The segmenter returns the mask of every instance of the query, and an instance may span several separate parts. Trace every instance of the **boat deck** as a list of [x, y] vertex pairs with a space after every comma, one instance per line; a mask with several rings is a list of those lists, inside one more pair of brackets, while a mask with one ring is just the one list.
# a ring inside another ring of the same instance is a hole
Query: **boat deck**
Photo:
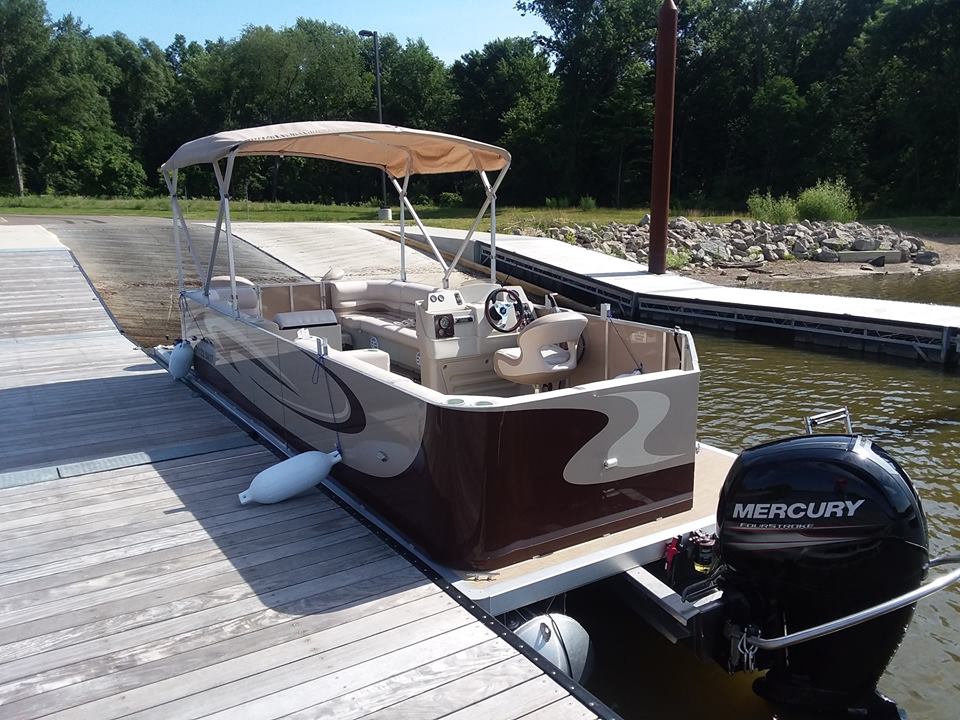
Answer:
[[0, 228], [0, 408], [0, 713], [4, 718], [379, 717], [591, 718], [596, 714], [502, 636], [506, 631], [469, 611], [328, 496], [318, 491], [274, 506], [241, 507], [235, 497], [259, 471], [278, 461], [276, 456], [163, 371], [119, 333], [69, 251], [44, 229], [18, 227]]

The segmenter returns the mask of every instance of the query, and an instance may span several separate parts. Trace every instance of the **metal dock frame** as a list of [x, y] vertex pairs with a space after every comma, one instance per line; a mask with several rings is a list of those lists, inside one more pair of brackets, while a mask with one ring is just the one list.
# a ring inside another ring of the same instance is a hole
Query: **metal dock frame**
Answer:
[[[924, 362], [954, 367], [960, 354], [960, 329], [953, 327], [938, 327], [915, 323], [891, 322], [875, 318], [860, 318], [850, 315], [827, 316], [809, 311], [766, 310], [758, 306], [737, 305], [667, 296], [638, 293], [573, 272], [524, 257], [500, 247], [496, 251], [499, 270], [502, 274], [537, 285], [588, 305], [610, 302], [623, 317], [635, 320], [666, 322], [683, 326], [735, 332], [772, 330], [776, 337], [839, 348], [876, 352], [885, 355], [920, 359]], [[490, 261], [490, 248], [482, 243], [475, 243], [476, 263], [487, 266]]]

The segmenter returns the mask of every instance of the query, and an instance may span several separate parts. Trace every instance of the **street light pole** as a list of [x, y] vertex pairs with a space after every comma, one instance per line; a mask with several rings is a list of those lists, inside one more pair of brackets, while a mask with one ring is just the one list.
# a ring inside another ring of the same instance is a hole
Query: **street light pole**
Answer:
[[[377, 31], [361, 30], [358, 34], [362, 37], [372, 37], [374, 42], [375, 68], [376, 91], [378, 115], [378, 123], [383, 124], [381, 85], [381, 72], [379, 42], [379, 35]], [[387, 201], [386, 180], [386, 173], [382, 170], [381, 175], [381, 219], [389, 219], [389, 213], [384, 213], [383, 210], [388, 209]]]

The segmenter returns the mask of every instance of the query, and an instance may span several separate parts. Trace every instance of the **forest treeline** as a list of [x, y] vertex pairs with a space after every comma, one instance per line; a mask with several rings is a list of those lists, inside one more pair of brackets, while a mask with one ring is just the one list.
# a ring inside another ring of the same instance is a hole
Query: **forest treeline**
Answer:
[[[682, 0], [681, 7], [672, 193], [682, 207], [742, 208], [750, 191], [793, 192], [822, 178], [845, 178], [861, 202], [876, 208], [960, 213], [960, 0]], [[283, 29], [248, 25], [236, 39], [188, 43], [178, 34], [167, 47], [119, 34], [96, 36], [75, 15], [51, 19], [42, 0], [0, 0], [0, 193], [53, 193], [119, 196], [163, 193], [158, 167], [183, 141], [225, 129], [305, 119], [376, 120], [373, 43], [353, 29], [306, 17]], [[656, 15], [661, 0], [533, 0], [517, 2], [517, 11], [539, 15], [551, 31], [543, 37], [497, 39], [446, 66], [421, 39], [402, 42], [388, 32], [381, 36], [384, 122], [450, 132], [506, 146], [515, 157], [511, 175], [500, 192], [501, 203], [532, 204], [591, 196], [604, 205], [643, 205], [649, 198]], [[238, 162], [233, 194], [258, 199], [364, 202], [379, 192], [375, 171], [287, 159]], [[215, 194], [206, 169], [180, 180], [190, 196]], [[448, 186], [421, 178], [412, 192], [434, 198]], [[467, 201], [479, 188], [464, 179], [459, 188]]]

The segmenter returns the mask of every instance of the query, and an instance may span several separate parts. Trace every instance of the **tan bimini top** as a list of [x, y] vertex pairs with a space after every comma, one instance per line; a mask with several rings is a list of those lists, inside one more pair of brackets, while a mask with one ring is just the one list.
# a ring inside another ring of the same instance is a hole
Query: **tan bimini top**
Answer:
[[407, 175], [489, 171], [500, 170], [510, 164], [510, 154], [502, 148], [447, 134], [374, 123], [335, 121], [310, 121], [280, 124], [222, 132], [188, 142], [179, 147], [162, 167], [167, 173], [190, 165], [215, 163], [235, 150], [237, 156], [283, 155], [319, 158], [381, 168], [397, 179]]

